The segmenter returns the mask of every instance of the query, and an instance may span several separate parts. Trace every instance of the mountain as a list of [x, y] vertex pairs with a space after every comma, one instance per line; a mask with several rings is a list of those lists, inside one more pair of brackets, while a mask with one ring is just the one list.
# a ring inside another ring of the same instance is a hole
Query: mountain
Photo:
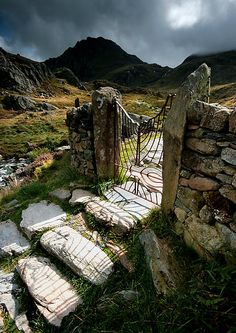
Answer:
[[51, 58], [45, 61], [46, 65], [53, 71], [61, 67], [68, 67], [81, 81], [88, 81], [102, 79], [111, 81], [119, 84], [131, 86], [145, 85], [158, 80], [171, 69], [168, 67], [164, 67], [154, 64], [151, 65], [144, 62], [134, 55], [131, 55], [125, 52], [122, 48], [112, 41], [101, 37], [95, 38], [90, 37], [85, 40], [80, 41], [72, 48], [68, 48], [63, 54], [56, 58]]
[[81, 87], [80, 81], [89, 81], [106, 82], [106, 84], [115, 84], [132, 88], [141, 87], [168, 90], [178, 88], [188, 75], [199, 67], [203, 62], [212, 68], [212, 85], [226, 84], [236, 82], [236, 51], [231, 51], [214, 54], [202, 55], [192, 55], [185, 59], [180, 65], [175, 68], [165, 67], [155, 64], [147, 64], [134, 55], [130, 55], [114, 42], [101, 37], [95, 38], [90, 37], [85, 40], [77, 42], [75, 46], [69, 48], [62, 54], [56, 58], [51, 58], [42, 63], [36, 62], [18, 55], [14, 55], [5, 51], [0, 47], [0, 88], [21, 91], [32, 91], [42, 83], [43, 81], [51, 76], [51, 70], [55, 73], [56, 77], [62, 78], [75, 85]]
[[44, 63], [40, 63], [23, 57], [19, 55], [15, 55], [7, 52], [4, 49], [0, 48], [0, 88], [19, 91], [23, 91], [32, 92], [35, 88], [40, 86], [41, 83], [52, 75], [49, 69]]
[[175, 88], [179, 86], [185, 79], [188, 75], [199, 67], [202, 63], [206, 63], [211, 69], [211, 83], [213, 86], [216, 85], [236, 82], [236, 51], [232, 50], [234, 51], [230, 51], [213, 54], [201, 55], [192, 55], [188, 57], [178, 66], [167, 73], [165, 77], [160, 80], [157, 85], [173, 87]]

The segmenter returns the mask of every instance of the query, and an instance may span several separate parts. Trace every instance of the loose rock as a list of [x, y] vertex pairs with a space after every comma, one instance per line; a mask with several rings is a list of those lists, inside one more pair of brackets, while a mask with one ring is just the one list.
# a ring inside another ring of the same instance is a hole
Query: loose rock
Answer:
[[4, 256], [8, 256], [17, 255], [21, 254], [30, 248], [30, 245], [26, 238], [21, 235], [16, 226], [15, 223], [10, 220], [6, 220], [8, 221], [0, 222], [0, 257]]
[[72, 193], [72, 197], [69, 202], [72, 206], [75, 206], [79, 204], [85, 204], [90, 201], [96, 197], [94, 194], [89, 191], [81, 189], [75, 189]]
[[61, 189], [57, 189], [49, 193], [50, 196], [60, 200], [62, 201], [66, 201], [66, 200], [70, 199], [71, 195], [70, 191], [69, 190]]

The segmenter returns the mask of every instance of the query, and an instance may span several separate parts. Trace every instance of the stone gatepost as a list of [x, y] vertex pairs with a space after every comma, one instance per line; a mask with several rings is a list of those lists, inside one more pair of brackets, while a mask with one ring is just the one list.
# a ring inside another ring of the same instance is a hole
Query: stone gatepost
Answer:
[[202, 64], [196, 71], [189, 75], [185, 82], [183, 83], [178, 92], [177, 96], [169, 113], [164, 128], [164, 137], [163, 144], [164, 142], [163, 161], [163, 185], [162, 208], [164, 212], [168, 214], [173, 210], [178, 184], [181, 165], [181, 155], [183, 150], [185, 129], [188, 110], [191, 110], [194, 103], [197, 99], [208, 103], [209, 98], [210, 80], [210, 69], [206, 64]]
[[108, 87], [103, 87], [93, 92], [92, 97], [93, 130], [94, 136], [94, 144], [95, 156], [97, 175], [99, 179], [108, 179], [115, 178], [117, 174], [119, 162], [119, 154], [121, 135], [121, 116], [114, 102], [114, 98], [121, 104], [121, 95], [118, 90]]

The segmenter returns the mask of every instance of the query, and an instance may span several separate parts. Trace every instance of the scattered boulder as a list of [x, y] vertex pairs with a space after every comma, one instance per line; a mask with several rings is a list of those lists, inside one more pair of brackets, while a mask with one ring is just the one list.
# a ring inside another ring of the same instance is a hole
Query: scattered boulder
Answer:
[[61, 260], [73, 270], [77, 274], [84, 277], [91, 282], [97, 285], [104, 283], [112, 272], [113, 270], [113, 263], [105, 253], [96, 245], [84, 237], [78, 232], [67, 226], [64, 226], [45, 233], [40, 240], [41, 245], [50, 253], [54, 255]]
[[35, 110], [36, 106], [36, 104], [34, 101], [27, 97], [19, 95], [8, 95], [7, 97], [6, 95], [2, 101], [5, 108], [11, 110], [11, 109], [16, 111], [23, 110]]
[[8, 221], [0, 222], [0, 257], [4, 256], [8, 256], [17, 255], [21, 254], [30, 248], [30, 245], [28, 241], [21, 235], [16, 226], [15, 223], [10, 220], [6, 220]]
[[20, 226], [29, 238], [31, 238], [33, 234], [44, 229], [55, 227], [59, 226], [65, 223], [66, 213], [62, 210], [60, 206], [48, 202], [44, 200], [38, 203], [30, 204], [27, 209], [22, 211], [22, 220]]
[[57, 107], [49, 103], [44, 102], [42, 103], [38, 103], [37, 106], [38, 107], [43, 110], [48, 111], [53, 111], [58, 109]]
[[32, 257], [34, 256], [19, 260], [17, 267], [17, 269], [22, 279], [28, 287], [29, 292], [34, 299], [37, 307], [42, 314], [48, 321], [51, 324], [60, 327], [63, 318], [75, 310], [78, 305], [82, 303], [82, 299], [75, 291], [71, 284], [67, 281], [50, 261], [49, 259], [41, 257]]

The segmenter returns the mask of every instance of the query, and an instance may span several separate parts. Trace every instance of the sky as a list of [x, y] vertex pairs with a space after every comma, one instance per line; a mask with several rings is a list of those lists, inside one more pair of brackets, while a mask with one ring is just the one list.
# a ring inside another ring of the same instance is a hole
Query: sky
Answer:
[[175, 67], [191, 54], [203, 54], [236, 49], [236, 0], [0, 0], [0, 46], [10, 52], [17, 53], [35, 60], [42, 61], [48, 58], [60, 55], [66, 48], [74, 46], [77, 41], [90, 37], [96, 37], [101, 36], [112, 40], [118, 44], [128, 53], [134, 54], [144, 61], [151, 63], [157, 63], [163, 66]]

